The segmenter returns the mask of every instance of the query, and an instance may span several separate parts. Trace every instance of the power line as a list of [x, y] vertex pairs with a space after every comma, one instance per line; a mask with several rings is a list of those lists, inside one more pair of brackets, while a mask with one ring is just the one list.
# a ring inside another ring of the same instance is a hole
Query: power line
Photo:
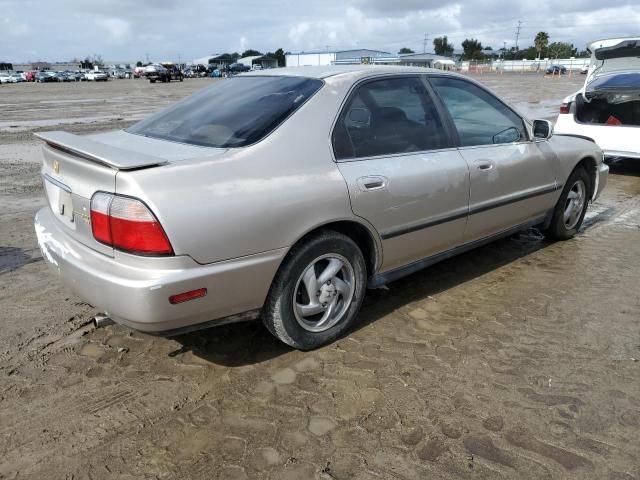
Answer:
[[516, 33], [515, 48], [516, 52], [518, 49], [518, 41], [519, 39], [522, 22], [521, 20], [518, 20], [517, 30]]

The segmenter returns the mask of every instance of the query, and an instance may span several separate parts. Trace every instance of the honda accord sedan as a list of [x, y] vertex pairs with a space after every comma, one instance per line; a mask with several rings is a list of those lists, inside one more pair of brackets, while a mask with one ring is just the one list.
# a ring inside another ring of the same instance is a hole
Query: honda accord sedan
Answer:
[[141, 331], [166, 335], [258, 317], [276, 337], [295, 348], [310, 349], [334, 340], [356, 324], [366, 288], [376, 288], [463, 251], [534, 225], [554, 239], [570, 239], [579, 230], [589, 203], [596, 199], [606, 184], [608, 169], [596, 144], [582, 137], [554, 135], [549, 121], [527, 119], [480, 84], [459, 74], [408, 67], [335, 66], [290, 68], [253, 72], [222, 80], [123, 131], [80, 136], [62, 132], [38, 133], [44, 142], [42, 176], [49, 205], [36, 214], [35, 227], [44, 259], [71, 289], [116, 322]]

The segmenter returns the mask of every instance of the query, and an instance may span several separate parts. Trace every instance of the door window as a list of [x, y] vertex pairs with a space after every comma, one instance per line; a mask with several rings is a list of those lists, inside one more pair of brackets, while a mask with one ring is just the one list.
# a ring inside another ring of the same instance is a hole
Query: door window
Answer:
[[526, 130], [522, 119], [490, 93], [468, 81], [454, 78], [434, 77], [429, 80], [440, 96], [450, 114], [458, 132], [461, 146], [468, 146], [510, 143], [527, 140]]
[[351, 97], [341, 113], [333, 133], [333, 143], [336, 159], [346, 159], [415, 152], [449, 147], [448, 137], [440, 121], [436, 109], [421, 80], [416, 77], [377, 79], [361, 85]]

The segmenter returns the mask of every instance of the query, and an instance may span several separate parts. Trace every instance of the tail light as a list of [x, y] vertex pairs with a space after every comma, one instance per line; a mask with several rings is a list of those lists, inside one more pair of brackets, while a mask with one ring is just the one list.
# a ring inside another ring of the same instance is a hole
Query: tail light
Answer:
[[562, 103], [560, 107], [559, 112], [561, 114], [569, 114], [570, 112], [570, 103]]
[[174, 253], [171, 245], [162, 227], [153, 214], [143, 202], [134, 198], [98, 192], [91, 198], [91, 224], [94, 237], [97, 241], [127, 252], [148, 255], [166, 255]]

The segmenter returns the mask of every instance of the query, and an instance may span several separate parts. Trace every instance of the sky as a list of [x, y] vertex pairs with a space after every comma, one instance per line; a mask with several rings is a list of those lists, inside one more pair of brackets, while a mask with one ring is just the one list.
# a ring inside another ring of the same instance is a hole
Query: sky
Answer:
[[0, 62], [49, 61], [66, 61], [98, 54], [105, 60], [133, 62], [140, 60], [185, 62], [214, 53], [239, 52], [251, 48], [266, 52], [282, 48], [286, 51], [332, 50], [354, 48], [378, 49], [395, 53], [404, 46], [422, 53], [426, 34], [428, 38], [426, 52], [433, 51], [433, 37], [446, 35], [458, 51], [464, 38], [474, 38], [495, 49], [514, 46], [518, 21], [522, 22], [518, 47], [525, 48], [532, 44], [536, 33], [541, 30], [548, 32], [552, 41], [569, 41], [582, 50], [588, 41], [615, 36], [640, 35], [640, 11], [638, 0], [464, 0], [437, 1], [433, 0], [0, 0]]

